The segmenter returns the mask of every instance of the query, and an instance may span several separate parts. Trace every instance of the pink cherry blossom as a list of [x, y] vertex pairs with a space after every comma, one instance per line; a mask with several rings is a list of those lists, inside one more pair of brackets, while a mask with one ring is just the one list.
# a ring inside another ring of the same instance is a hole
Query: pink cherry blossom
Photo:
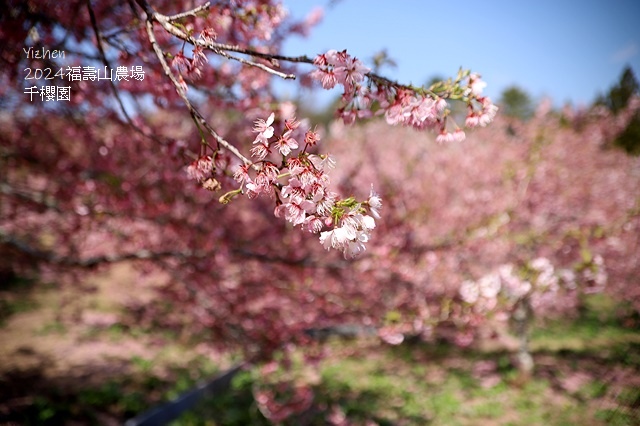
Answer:
[[243, 183], [250, 180], [250, 178], [248, 170], [248, 166], [243, 164], [244, 165], [239, 165], [234, 173], [233, 178], [238, 182], [242, 184]]
[[482, 81], [479, 75], [475, 73], [472, 73], [469, 77], [469, 87], [471, 94], [472, 94], [478, 97], [482, 94], [483, 90], [487, 85], [486, 82]]
[[329, 154], [319, 155], [311, 154], [308, 158], [314, 166], [317, 169], [322, 171], [332, 169], [336, 167], [336, 162], [334, 158]]
[[305, 199], [299, 202], [291, 200], [286, 206], [285, 211], [285, 219], [292, 223], [294, 225], [302, 224], [305, 221], [307, 213], [313, 213], [315, 209], [315, 205], [310, 201]]
[[329, 231], [322, 231], [320, 237], [320, 241], [323, 246], [326, 250], [330, 250], [332, 248], [339, 250], [343, 250], [346, 246], [349, 240], [347, 233], [349, 232], [342, 227], [336, 227]]
[[260, 161], [265, 159], [271, 152], [269, 144], [261, 140], [254, 141], [255, 145], [250, 149], [251, 156], [255, 158]]
[[382, 200], [380, 196], [375, 192], [372, 184], [371, 187], [368, 201], [367, 202], [372, 215], [376, 220], [381, 218], [379, 213], [382, 207]]
[[346, 89], [350, 89], [354, 87], [356, 83], [363, 81], [364, 77], [371, 70], [357, 59], [349, 56], [345, 59], [344, 63], [337, 65], [334, 70], [338, 82], [344, 85]]
[[253, 143], [262, 143], [266, 144], [270, 138], [274, 135], [274, 129], [272, 125], [274, 121], [275, 114], [271, 113], [266, 121], [262, 119], [256, 119], [254, 126], [253, 131], [258, 134], [255, 139]]
[[191, 67], [199, 69], [205, 65], [208, 61], [208, 59], [204, 52], [204, 50], [202, 46], [195, 46], [192, 53]]
[[217, 34], [215, 30], [211, 27], [207, 27], [201, 31], [199, 38], [207, 44], [212, 43], [216, 40], [217, 36]]
[[320, 69], [316, 69], [311, 73], [311, 77], [316, 80], [320, 81], [323, 88], [328, 90], [334, 88], [337, 83], [338, 85], [338, 78], [333, 70]]
[[185, 53], [181, 51], [177, 53], [176, 53], [173, 58], [171, 63], [174, 68], [181, 72], [188, 72], [191, 67], [191, 61], [183, 54]]
[[209, 156], [204, 156], [199, 158], [193, 162], [187, 167], [186, 171], [190, 178], [195, 180], [199, 182], [202, 182], [209, 178], [213, 176], [214, 166], [213, 159]]
[[273, 144], [283, 156], [288, 156], [291, 152], [293, 150], [298, 148], [298, 144], [296, 140], [291, 136], [291, 131], [288, 131]]

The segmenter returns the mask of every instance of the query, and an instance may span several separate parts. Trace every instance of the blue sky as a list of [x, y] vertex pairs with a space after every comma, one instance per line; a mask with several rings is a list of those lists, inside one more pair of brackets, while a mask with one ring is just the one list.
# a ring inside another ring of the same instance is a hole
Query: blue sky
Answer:
[[[496, 100], [505, 88], [515, 84], [524, 89], [536, 100], [548, 95], [558, 106], [568, 102], [574, 105], [587, 105], [617, 81], [625, 65], [629, 64], [640, 78], [640, 0], [543, 0], [529, 1], [507, 0], [468, 1], [398, 0], [394, 1], [356, 0], [282, 0], [293, 17], [303, 17], [316, 6], [322, 6], [326, 12], [323, 21], [313, 29], [308, 38], [293, 37], [284, 45], [284, 53], [292, 55], [320, 53], [332, 48], [339, 50], [346, 49], [353, 55], [371, 64], [372, 55], [384, 48], [397, 63], [397, 68], [385, 68], [380, 73], [399, 81], [422, 84], [434, 76], [453, 76], [461, 66], [480, 73], [488, 84], [486, 93]], [[318, 102], [322, 102], [339, 93], [315, 95]], [[284, 91], [295, 96], [295, 88], [285, 86]]]

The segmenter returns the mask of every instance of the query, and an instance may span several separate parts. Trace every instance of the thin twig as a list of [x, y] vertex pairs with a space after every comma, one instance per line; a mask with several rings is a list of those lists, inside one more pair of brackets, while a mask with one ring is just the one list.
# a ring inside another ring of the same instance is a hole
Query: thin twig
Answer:
[[[188, 42], [196, 46], [200, 46], [208, 49], [228, 59], [236, 60], [247, 65], [256, 67], [284, 79], [296, 79], [295, 74], [285, 74], [267, 66], [259, 63], [227, 54], [225, 51], [230, 51], [267, 59], [278, 59], [279, 55], [272, 55], [240, 48], [241, 47], [220, 44], [196, 39], [171, 23], [172, 18], [151, 10], [147, 3], [147, 7], [151, 13], [150, 17], [157, 22], [169, 33], [184, 41]], [[292, 58], [288, 57], [281, 57], [291, 62], [307, 62], [312, 63], [312, 59], [307, 57]], [[146, 0], [139, 0], [139, 3], [146, 3]]]
[[[126, 109], [123, 102], [118, 89], [116, 85], [112, 79], [108, 79], [117, 102], [124, 117], [127, 122], [136, 132], [161, 144], [165, 144], [166, 143], [154, 135], [146, 133], [146, 132], [134, 123]], [[102, 36], [97, 24], [95, 14], [91, 5], [91, 0], [86, 0], [87, 5], [90, 17], [91, 24], [96, 37], [96, 43], [99, 53], [100, 58], [107, 69], [112, 69], [106, 55], [102, 43]]]
[[91, 268], [101, 264], [116, 263], [131, 260], [155, 260], [166, 257], [179, 258], [204, 258], [210, 254], [198, 251], [188, 250], [179, 251], [171, 250], [158, 251], [142, 250], [126, 253], [101, 255], [84, 259], [65, 256], [60, 255], [53, 252], [41, 250], [30, 245], [0, 230], [0, 243], [8, 246], [32, 258], [49, 263], [64, 266], [71, 266]]
[[313, 64], [315, 60], [305, 55], [297, 56], [289, 56], [277, 54], [266, 53], [244, 48], [236, 45], [229, 45], [203, 41], [205, 40], [183, 39], [181, 36], [180, 38], [186, 41], [194, 42], [199, 45], [215, 50], [215, 49], [234, 52], [270, 60], [280, 60], [295, 63], [304, 63]]
[[[149, 5], [146, 0], [137, 0], [144, 10], [169, 33], [182, 40], [196, 46], [200, 46], [208, 49], [219, 55], [235, 60], [248, 65], [257, 67], [285, 79], [296, 79], [295, 75], [282, 73], [262, 64], [225, 54], [225, 52], [234, 52], [262, 59], [284, 61], [294, 63], [302, 63], [313, 64], [315, 59], [306, 55], [294, 56], [290, 56], [261, 52], [235, 45], [231, 45], [196, 39], [171, 23], [172, 18], [154, 11]], [[380, 84], [411, 90], [415, 90], [414, 86], [402, 84], [373, 72], [368, 72], [366, 76]], [[188, 16], [191, 12], [185, 12]]]
[[194, 16], [194, 18], [197, 14], [210, 8], [210, 2], [206, 2], [206, 3], [191, 10], [180, 13], [170, 16], [166, 17], [169, 22], [175, 21], [190, 16]]
[[[297, 77], [292, 74], [284, 74], [266, 66], [252, 61], [243, 60], [240, 58], [226, 54], [225, 52], [233, 52], [268, 60], [273, 60], [284, 61], [294, 63], [302, 63], [313, 64], [315, 59], [306, 55], [294, 56], [290, 56], [261, 52], [235, 45], [222, 44], [214, 42], [194, 38], [169, 22], [169, 18], [157, 12], [153, 12], [154, 19], [169, 33], [186, 42], [206, 48], [217, 54], [225, 57], [229, 59], [237, 60], [248, 65], [255, 66], [280, 77], [286, 79], [294, 79]], [[370, 71], [366, 76], [375, 81], [381, 84], [411, 90], [416, 89], [409, 85], [402, 84]]]
[[[96, 37], [96, 44], [100, 54], [103, 63], [107, 69], [111, 69], [111, 67], [103, 48], [101, 38], [101, 34], [97, 24], [95, 14], [91, 5], [91, 0], [86, 0], [86, 2], [89, 13], [91, 24]], [[119, 92], [113, 80], [109, 78], [110, 85], [113, 91], [117, 101], [124, 116], [129, 123], [133, 125], [132, 121], [127, 111], [119, 94]]]
[[165, 73], [172, 82], [178, 94], [187, 107], [190, 113], [214, 138], [218, 144], [228, 150], [241, 160], [246, 165], [251, 165], [252, 161], [247, 158], [233, 145], [221, 137], [207, 122], [204, 118], [191, 103], [187, 97], [185, 90], [171, 70], [164, 57], [164, 55], [155, 37], [153, 30], [153, 16], [148, 14], [146, 24], [147, 34], [153, 49], [156, 54]]
[[277, 76], [283, 79], [290, 79], [295, 80], [297, 75], [293, 74], [286, 74], [275, 70], [265, 65], [238, 57], [229, 54], [223, 51], [214, 51], [214, 52], [225, 58], [235, 60], [246, 65], [252, 66], [260, 69], [266, 72]]

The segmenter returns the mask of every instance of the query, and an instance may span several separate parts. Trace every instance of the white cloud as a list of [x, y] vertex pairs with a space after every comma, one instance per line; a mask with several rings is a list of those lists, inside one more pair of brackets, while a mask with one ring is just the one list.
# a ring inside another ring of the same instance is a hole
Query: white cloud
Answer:
[[631, 42], [614, 52], [611, 57], [612, 60], [617, 63], [622, 62], [626, 62], [628, 61], [637, 55], [639, 51], [638, 46], [635, 42]]

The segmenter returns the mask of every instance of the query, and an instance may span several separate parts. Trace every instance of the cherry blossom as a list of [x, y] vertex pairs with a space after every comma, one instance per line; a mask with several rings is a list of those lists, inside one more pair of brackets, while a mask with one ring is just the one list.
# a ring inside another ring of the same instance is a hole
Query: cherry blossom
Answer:
[[[461, 70], [454, 81], [440, 82], [429, 88], [420, 88], [399, 84], [371, 73], [371, 70], [345, 51], [330, 50], [318, 56], [312, 61], [317, 68], [310, 73], [311, 78], [321, 83], [323, 89], [331, 89], [337, 85], [342, 85], [344, 90], [342, 97], [343, 104], [337, 114], [348, 125], [359, 119], [369, 118], [374, 115], [373, 108], [375, 105], [375, 114], [384, 115], [388, 124], [395, 125], [407, 125], [422, 130], [428, 129], [439, 130], [439, 142], [461, 141], [465, 139], [464, 131], [458, 128], [453, 132], [447, 132], [445, 128], [450, 114], [448, 107], [447, 98], [461, 100], [467, 104], [469, 112], [464, 124], [467, 127], [485, 126], [495, 119], [497, 108], [488, 97], [481, 96], [486, 83], [480, 78], [479, 74]], [[368, 78], [367, 84], [361, 84]]]
[[255, 139], [253, 143], [264, 143], [268, 141], [274, 134], [274, 129], [272, 126], [274, 120], [275, 114], [271, 113], [267, 119], [268, 120], [257, 119], [254, 126], [253, 131], [258, 134]]
[[[282, 55], [282, 45], [290, 36], [310, 29], [285, 17], [282, 4], [268, 0], [219, 2], [194, 7], [188, 2], [111, 1], [73, 2], [79, 13], [70, 14], [68, 4], [31, 0], [28, 9], [9, 5], [7, 30], [0, 36], [7, 65], [0, 70], [2, 97], [7, 100], [0, 143], [0, 240], [2, 273], [70, 286], [121, 261], [134, 268], [131, 297], [153, 288], [152, 298], [127, 302], [122, 314], [126, 324], [155, 325], [241, 355], [254, 365], [286, 358], [293, 349], [309, 358], [320, 356], [317, 343], [310, 341], [307, 329], [353, 323], [374, 329], [383, 342], [399, 345], [409, 337], [434, 342], [441, 338], [468, 345], [494, 322], [538, 316], [575, 314], [584, 293], [603, 292], [640, 310], [640, 294], [634, 278], [638, 276], [638, 160], [612, 148], [612, 142], [638, 110], [637, 100], [616, 115], [601, 108], [539, 112], [527, 123], [502, 119], [475, 71], [465, 70], [427, 88], [388, 80], [342, 49], [314, 57]], [[21, 49], [34, 43], [32, 28], [36, 28], [41, 44], [67, 49], [69, 64], [102, 67], [104, 62], [144, 71], [144, 80], [119, 81], [115, 89], [105, 82], [70, 82], [72, 99], [64, 104], [27, 102], [19, 85], [24, 68], [50, 65], [25, 59]], [[330, 122], [326, 134], [298, 113], [291, 102], [282, 102], [273, 90], [273, 80], [304, 84], [307, 71], [319, 87], [334, 87], [341, 96], [336, 117], [362, 126]], [[311, 391], [291, 385], [279, 393], [255, 387], [256, 406], [275, 423], [309, 406]], [[453, 113], [452, 101], [466, 105], [466, 117]], [[294, 140], [298, 146], [281, 152], [278, 140]], [[442, 131], [455, 143], [435, 143]]]
[[380, 211], [382, 207], [382, 200], [380, 196], [374, 191], [373, 184], [370, 190], [369, 199], [366, 201], [369, 207], [372, 215], [375, 219], [380, 219]]
[[188, 166], [186, 170], [189, 177], [199, 182], [202, 182], [209, 178], [213, 176], [214, 164], [211, 156], [203, 156], [193, 162]]
[[288, 131], [281, 137], [276, 141], [274, 145], [283, 156], [288, 156], [291, 152], [293, 150], [298, 148], [298, 144], [296, 140], [291, 137], [291, 133], [292, 132]]

